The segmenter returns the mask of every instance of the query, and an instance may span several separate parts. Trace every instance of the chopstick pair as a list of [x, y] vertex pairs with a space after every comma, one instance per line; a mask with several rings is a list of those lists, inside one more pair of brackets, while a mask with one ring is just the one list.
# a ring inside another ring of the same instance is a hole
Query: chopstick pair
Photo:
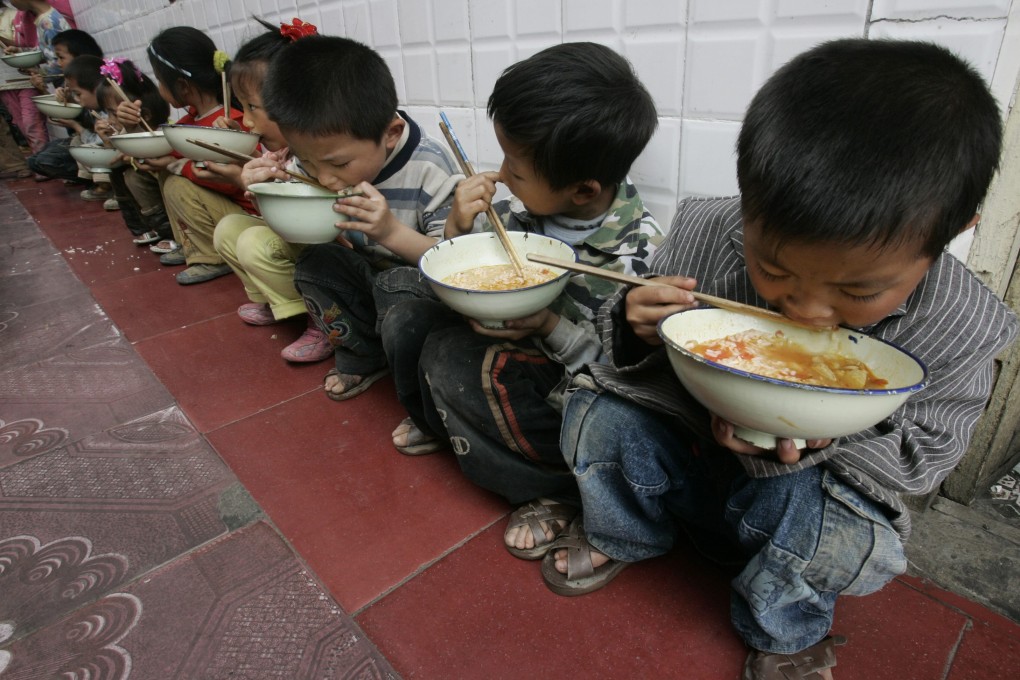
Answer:
[[[545, 256], [528, 252], [527, 259], [534, 262], [594, 276], [621, 284], [660, 287], [673, 287], [668, 284], [579, 263]], [[711, 295], [693, 291], [689, 291], [696, 300], [726, 310], [812, 330], [824, 330], [817, 327], [795, 321], [777, 312]]]
[[[131, 101], [127, 94], [123, 91], [116, 81], [107, 76], [106, 81], [114, 90], [121, 99], [126, 102], [131, 103]], [[140, 114], [139, 118], [143, 125], [150, 134], [154, 135], [155, 132], [145, 119]]]
[[[187, 138], [186, 141], [202, 148], [222, 154], [235, 160], [247, 162], [256, 159], [256, 157], [231, 150], [214, 143], [207, 142], [192, 138]], [[294, 172], [286, 168], [282, 168], [285, 173], [294, 178], [305, 183], [327, 191], [332, 191], [326, 187], [313, 178]], [[345, 198], [355, 196], [361, 196], [365, 193], [359, 189], [349, 188], [337, 193], [339, 198]]]
[[[486, 210], [486, 214], [493, 226], [500, 241], [507, 253], [517, 276], [524, 279], [523, 265], [511, 241], [501, 220], [490, 204]], [[440, 112], [441, 121], [439, 125], [464, 175], [468, 177], [475, 175], [475, 171], [458, 139], [454, 133], [447, 117], [444, 112]]]

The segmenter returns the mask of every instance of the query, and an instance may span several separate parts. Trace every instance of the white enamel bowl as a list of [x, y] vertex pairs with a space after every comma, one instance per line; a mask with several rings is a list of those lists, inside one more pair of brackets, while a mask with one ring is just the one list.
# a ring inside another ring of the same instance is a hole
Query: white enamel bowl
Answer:
[[[525, 288], [502, 291], [482, 291], [459, 288], [443, 283], [443, 279], [462, 271], [482, 266], [510, 264], [510, 260], [495, 232], [467, 234], [440, 242], [431, 248], [420, 258], [419, 268], [438, 297], [450, 308], [489, 327], [502, 328], [503, 321], [525, 317], [547, 307], [563, 290], [569, 279], [569, 272], [563, 269], [553, 280]], [[571, 246], [555, 238], [522, 232], [507, 232], [521, 261], [527, 265], [526, 254], [533, 253], [576, 262], [576, 254]]]
[[56, 119], [72, 119], [77, 118], [84, 108], [80, 104], [70, 102], [62, 104], [56, 100], [55, 95], [50, 94], [31, 97], [36, 106], [45, 116]]
[[161, 129], [170, 145], [183, 156], [194, 161], [235, 162], [229, 157], [188, 142], [189, 138], [220, 146], [228, 150], [247, 155], [251, 155], [258, 145], [261, 136], [247, 131], [189, 125], [162, 125]]
[[147, 131], [115, 135], [110, 138], [111, 144], [125, 155], [140, 159], [158, 158], [169, 155], [172, 151], [172, 147], [161, 130], [151, 133]]
[[0, 57], [7, 65], [16, 68], [31, 68], [40, 64], [45, 59], [41, 50], [31, 50], [2, 55]]
[[332, 210], [339, 195], [301, 182], [269, 182], [249, 185], [248, 189], [254, 196], [259, 211], [270, 228], [290, 243], [313, 244], [334, 241], [341, 233], [335, 224], [348, 220], [347, 216]]
[[[681, 383], [706, 408], [737, 426], [736, 435], [763, 448], [774, 448], [776, 436], [800, 440], [834, 438], [862, 431], [882, 421], [903, 404], [910, 395], [922, 389], [928, 378], [926, 366], [913, 355], [885, 341], [843, 328], [832, 331], [814, 331], [713, 308], [702, 308], [674, 314], [660, 321], [658, 333], [666, 344], [669, 360]], [[811, 352], [835, 352], [862, 360], [874, 375], [887, 381], [886, 389], [858, 390], [814, 386], [764, 377], [727, 367], [690, 352], [683, 345], [689, 341], [702, 342], [718, 339], [750, 329], [772, 332], [780, 329], [789, 338]]]
[[109, 172], [112, 167], [115, 167], [115, 159], [120, 152], [115, 148], [110, 148], [94, 146], [72, 146], [68, 149], [74, 159], [87, 167], [93, 172], [99, 173], [104, 172]]

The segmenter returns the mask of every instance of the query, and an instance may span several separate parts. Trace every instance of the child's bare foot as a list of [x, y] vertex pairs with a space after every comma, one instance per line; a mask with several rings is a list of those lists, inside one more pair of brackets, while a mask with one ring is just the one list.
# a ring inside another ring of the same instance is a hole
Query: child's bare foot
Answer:
[[368, 389], [375, 382], [387, 374], [389, 370], [384, 368], [374, 373], [367, 375], [344, 374], [332, 368], [326, 375], [323, 382], [323, 389], [329, 398], [336, 401], [342, 401], [354, 397]]
[[415, 424], [412, 418], [407, 417], [396, 427], [391, 436], [394, 447], [400, 452], [406, 455], [423, 455], [441, 450], [447, 445], [442, 440], [424, 432]]
[[[554, 565], [557, 571], [563, 574], [567, 574], [567, 549], [563, 548], [555, 551], [553, 555], [554, 559]], [[591, 547], [590, 553], [592, 568], [597, 569], [612, 559]]]
[[564, 530], [568, 527], [570, 522], [577, 513], [577, 509], [548, 499], [536, 499], [517, 509], [511, 516], [504, 537], [505, 545], [510, 553], [522, 559], [539, 559], [545, 555], [552, 541]]

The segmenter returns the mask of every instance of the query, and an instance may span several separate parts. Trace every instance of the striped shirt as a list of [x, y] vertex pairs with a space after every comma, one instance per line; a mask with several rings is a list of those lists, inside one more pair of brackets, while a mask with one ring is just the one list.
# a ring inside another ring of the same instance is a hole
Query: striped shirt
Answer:
[[[749, 476], [765, 477], [791, 473], [819, 463], [868, 497], [887, 507], [894, 526], [905, 541], [911, 522], [899, 494], [925, 494], [937, 488], [965, 453], [976, 422], [983, 411], [994, 382], [994, 359], [1017, 335], [1018, 323], [1014, 313], [952, 256], [943, 253], [934, 263], [908, 299], [889, 316], [863, 331], [903, 347], [925, 362], [930, 372], [928, 387], [914, 394], [890, 417], [866, 431], [837, 439], [826, 449], [805, 452], [799, 463], [787, 465], [760, 456], [737, 456]], [[685, 199], [680, 205], [666, 244], [659, 248], [651, 264], [652, 271], [662, 275], [685, 275], [695, 277], [702, 292], [762, 307], [766, 306], [751, 284], [744, 261], [742, 222], [739, 197], [720, 199]], [[600, 310], [599, 329], [610, 364], [589, 367], [598, 386], [658, 411], [677, 416], [698, 435], [712, 441], [707, 412], [684, 391], [670, 369], [663, 348], [646, 355], [625, 325], [621, 292]]]

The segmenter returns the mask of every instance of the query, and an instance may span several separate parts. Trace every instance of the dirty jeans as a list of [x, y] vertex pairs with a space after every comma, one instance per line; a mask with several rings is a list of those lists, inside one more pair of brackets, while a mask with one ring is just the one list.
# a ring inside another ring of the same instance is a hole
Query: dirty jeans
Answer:
[[578, 504], [575, 484], [559, 450], [560, 411], [546, 399], [564, 377], [564, 367], [546, 356], [527, 340], [512, 342], [476, 334], [464, 321], [429, 332], [420, 351], [420, 385], [428, 394], [424, 400], [440, 418], [462, 471], [473, 483], [501, 495], [515, 505], [539, 498], [549, 498], [560, 502]]
[[719, 473], [727, 469], [715, 463], [715, 456], [731, 455], [692, 438], [669, 420], [617, 396], [580, 389], [570, 396], [565, 407], [561, 446], [578, 484], [582, 499], [586, 534], [593, 547], [616, 560], [631, 562], [663, 554], [671, 548], [677, 520], [728, 532], [744, 549], [748, 562], [731, 584], [731, 622], [749, 647], [773, 653], [795, 653], [823, 639], [831, 626], [838, 594], [864, 595], [878, 590], [907, 567], [902, 544], [879, 507], [819, 466], [773, 478], [750, 478], [740, 472], [732, 477], [728, 490], [720, 494]]
[[431, 296], [428, 284], [421, 280], [417, 267], [395, 267], [380, 271], [373, 268], [364, 256], [351, 248], [335, 243], [308, 245], [297, 258], [293, 282], [304, 301], [309, 314], [321, 331], [325, 333], [334, 349], [336, 370], [344, 374], [367, 376], [384, 368], [387, 362], [380, 335], [383, 318], [393, 305], [404, 299]]

